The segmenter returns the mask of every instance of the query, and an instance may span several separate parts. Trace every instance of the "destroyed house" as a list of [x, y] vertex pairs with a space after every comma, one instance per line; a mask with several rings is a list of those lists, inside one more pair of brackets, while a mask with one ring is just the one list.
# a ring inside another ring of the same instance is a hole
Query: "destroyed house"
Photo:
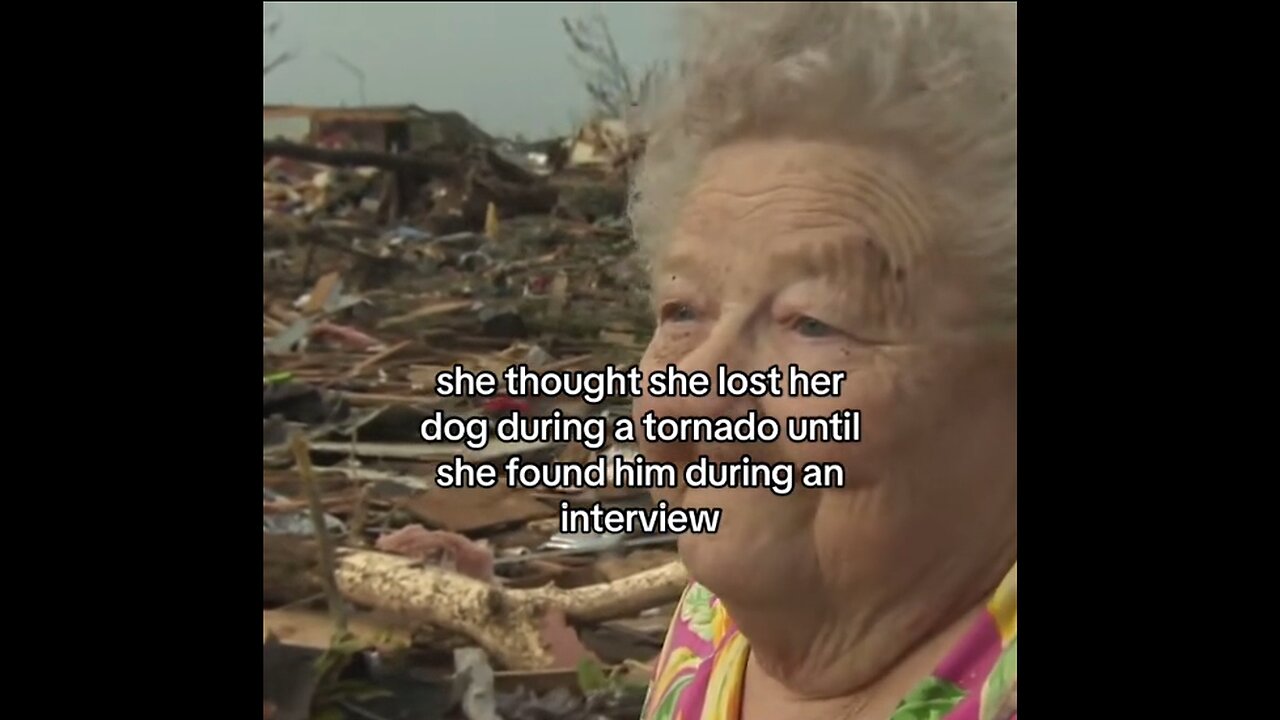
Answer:
[[345, 107], [283, 106], [264, 106], [264, 140], [283, 140], [338, 149], [354, 149], [393, 152], [404, 152], [442, 145], [459, 146], [489, 142], [491, 138], [458, 112], [432, 112], [414, 105]]

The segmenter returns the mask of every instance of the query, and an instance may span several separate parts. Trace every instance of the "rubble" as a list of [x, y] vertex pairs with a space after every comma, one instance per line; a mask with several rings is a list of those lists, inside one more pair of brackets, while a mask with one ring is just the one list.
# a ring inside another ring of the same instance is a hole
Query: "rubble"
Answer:
[[[652, 331], [647, 270], [638, 258], [625, 215], [626, 173], [644, 143], [618, 122], [591, 124], [573, 138], [523, 144], [505, 142], [395, 153], [264, 140], [263, 274], [264, 716], [306, 717], [305, 699], [350, 717], [395, 716], [396, 702], [435, 703], [437, 717], [635, 717], [646, 678], [584, 689], [582, 663], [599, 663], [610, 675], [653, 662], [685, 576], [670, 538], [557, 537], [556, 511], [562, 498], [574, 506], [647, 506], [647, 494], [617, 489], [573, 492], [505, 488], [441, 489], [434, 484], [435, 467], [454, 458], [581, 462], [629, 450], [617, 446], [594, 452], [575, 444], [491, 442], [480, 452], [452, 443], [423, 442], [418, 424], [433, 411], [495, 419], [510, 411], [629, 414], [630, 398], [613, 396], [594, 407], [570, 397], [522, 397], [449, 398], [435, 394], [435, 374], [456, 366], [499, 373], [519, 363], [536, 370], [599, 370], [636, 364]], [[332, 580], [341, 600], [326, 599], [324, 553], [309, 512], [321, 512], [332, 551]], [[333, 693], [354, 678], [392, 692], [376, 702]], [[303, 650], [345, 667], [325, 675], [289, 658]], [[333, 626], [332, 602], [342, 603], [342, 629]], [[318, 502], [309, 506], [307, 482], [317, 488]], [[300, 446], [307, 455], [303, 468], [294, 455]]]
[[595, 166], [616, 169], [636, 159], [643, 149], [643, 139], [630, 133], [625, 121], [618, 119], [596, 119], [582, 127], [572, 142], [568, 160], [569, 167]]

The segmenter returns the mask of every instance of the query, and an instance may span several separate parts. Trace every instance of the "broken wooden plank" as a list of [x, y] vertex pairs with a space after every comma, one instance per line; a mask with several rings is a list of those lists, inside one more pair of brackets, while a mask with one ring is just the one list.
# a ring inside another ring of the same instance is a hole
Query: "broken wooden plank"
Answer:
[[388, 459], [444, 461], [459, 457], [470, 463], [483, 463], [513, 455], [522, 455], [552, 448], [556, 443], [505, 443], [492, 440], [483, 450], [473, 450], [462, 444], [438, 443], [372, 443], [316, 442], [310, 443], [311, 451], [354, 455], [358, 457], [374, 457]]
[[432, 396], [420, 396], [374, 393], [364, 393], [345, 391], [339, 391], [340, 395], [353, 406], [362, 407], [389, 405], [404, 405], [422, 408], [433, 408], [447, 403], [451, 399]]
[[406, 323], [413, 320], [447, 314], [470, 308], [477, 303], [472, 300], [465, 299], [461, 300], [445, 300], [431, 303], [405, 314], [385, 319], [378, 323], [378, 328], [383, 329]]
[[383, 361], [412, 344], [413, 340], [405, 340], [394, 344], [362, 361], [358, 363], [350, 370], [346, 373], [345, 377], [349, 379], [357, 377], [375, 365]]

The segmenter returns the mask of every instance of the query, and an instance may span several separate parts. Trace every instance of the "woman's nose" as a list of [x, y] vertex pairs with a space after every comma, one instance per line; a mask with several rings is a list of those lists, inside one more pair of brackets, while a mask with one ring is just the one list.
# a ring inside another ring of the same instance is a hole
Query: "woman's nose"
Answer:
[[668, 364], [649, 369], [647, 389], [651, 389], [658, 385], [662, 395], [649, 394], [648, 405], [657, 417], [735, 417], [745, 414], [755, 402], [752, 397], [734, 397], [726, 394], [720, 386], [720, 379], [728, 372], [752, 370], [750, 354], [742, 329], [726, 323], [714, 328], [696, 348]]

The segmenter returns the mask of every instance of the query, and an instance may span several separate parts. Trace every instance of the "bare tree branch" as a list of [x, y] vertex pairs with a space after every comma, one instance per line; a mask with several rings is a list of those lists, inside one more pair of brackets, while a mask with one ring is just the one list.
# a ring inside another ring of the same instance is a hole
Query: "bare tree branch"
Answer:
[[361, 106], [367, 105], [365, 93], [365, 75], [362, 69], [335, 52], [329, 51], [326, 54], [343, 66], [356, 78], [359, 98]]
[[577, 54], [569, 56], [569, 61], [583, 78], [585, 87], [598, 113], [619, 118], [637, 99], [634, 93], [630, 70], [622, 60], [608, 26], [607, 19], [597, 10], [590, 17], [571, 20], [562, 17], [562, 25]]
[[297, 56], [290, 52], [284, 52], [279, 55], [270, 61], [264, 63], [263, 73], [264, 77], [280, 66], [292, 60]]
[[297, 54], [292, 51], [281, 52], [269, 61], [266, 57], [266, 47], [267, 41], [275, 37], [283, 21], [279, 16], [269, 19], [265, 17], [268, 9], [264, 4], [264, 23], [263, 27], [264, 39], [264, 62], [263, 71], [264, 77], [282, 65], [296, 58]]

